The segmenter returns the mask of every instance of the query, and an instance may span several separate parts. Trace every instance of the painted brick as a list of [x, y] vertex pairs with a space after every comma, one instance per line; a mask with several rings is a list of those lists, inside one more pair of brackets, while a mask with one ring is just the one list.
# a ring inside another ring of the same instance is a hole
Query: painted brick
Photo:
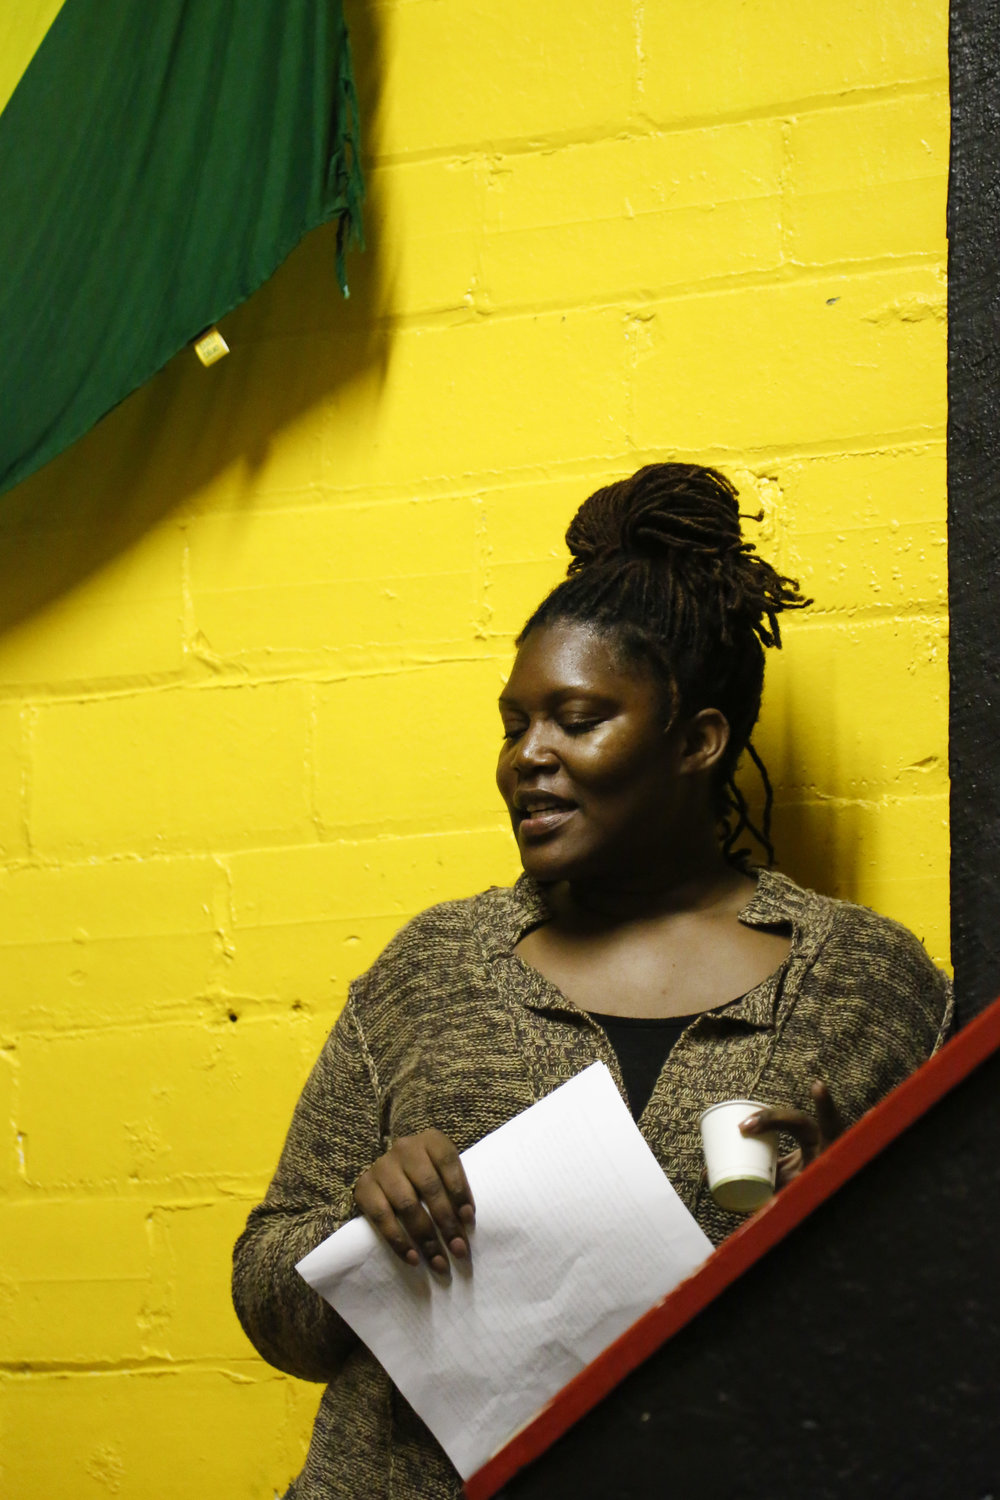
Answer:
[[111, 1021], [132, 1022], [188, 1005], [208, 987], [219, 952], [219, 927], [226, 914], [226, 881], [218, 865], [208, 860], [178, 858], [171, 860], [133, 860], [50, 867], [20, 866], [0, 871], [0, 907], [5, 915], [0, 940], [5, 986], [4, 1019], [7, 1026], [39, 1031], [97, 1025]]
[[425, 499], [368, 507], [341, 505], [255, 517], [239, 515], [205, 517], [191, 524], [191, 586], [195, 622], [203, 647], [225, 659], [237, 657], [272, 666], [291, 657], [341, 661], [351, 645], [367, 653], [381, 644], [442, 647], [466, 640], [477, 611], [475, 564], [474, 507], [469, 499]]
[[[400, 836], [233, 857], [236, 918], [223, 980], [230, 1002], [242, 1011], [269, 1000], [316, 1017], [322, 1031], [330, 1028], [346, 999], [350, 981], [369, 967], [406, 919], [432, 903], [470, 894], [494, 884], [512, 884], [520, 869], [504, 811], [498, 802], [492, 827], [452, 834]], [[340, 914], [351, 906], [353, 915]]]
[[381, 243], [385, 267], [387, 312], [409, 316], [458, 310], [473, 306], [481, 278], [483, 169], [477, 159], [437, 159], [374, 168], [367, 183], [373, 205], [366, 209], [366, 235]]
[[315, 921], [300, 919], [281, 924], [242, 929], [234, 938], [223, 979], [228, 1007], [237, 1006], [243, 1011], [259, 1002], [273, 1002], [323, 1018], [329, 1030], [346, 999], [350, 980], [370, 965], [400, 927], [400, 917], [394, 914], [380, 917], [371, 915]]
[[[429, 831], [448, 826], [457, 807], [477, 822], [494, 818], [498, 799], [493, 770], [501, 739], [497, 699], [505, 678], [500, 665], [489, 658], [455, 663], [439, 662], [418, 670], [346, 679], [318, 691], [316, 714], [317, 811], [325, 833], [355, 833], [392, 828], [399, 833]], [[392, 775], [361, 775], [359, 766], [392, 765]]]
[[508, 650], [505, 664], [508, 668], [512, 664], [514, 652], [513, 643], [531, 614], [544, 597], [565, 577], [566, 558], [555, 560], [498, 563], [491, 569], [485, 598], [489, 609], [489, 635], [501, 641]]
[[653, 448], [681, 432], [692, 450], [759, 449], [806, 443], [835, 444], [896, 433], [937, 435], [943, 427], [945, 366], [945, 293], [940, 274], [930, 268], [796, 282], [757, 289], [751, 298], [738, 291], [651, 303], [638, 351], [633, 436], [639, 448]]
[[846, 525], [850, 530], [879, 526], [889, 529], [904, 523], [924, 524], [941, 520], [947, 480], [945, 443], [942, 439], [910, 447], [886, 445], [871, 451], [845, 452], [784, 461], [775, 466], [781, 500], [781, 527], [794, 537], [836, 530]]
[[[316, 1405], [318, 1387], [301, 1385], [275, 1372], [266, 1373], [248, 1361], [246, 1366], [201, 1369], [153, 1370], [131, 1369], [85, 1374], [35, 1374], [5, 1379], [0, 1387], [0, 1417], [5, 1435], [0, 1461], [0, 1491], [14, 1498], [115, 1496], [115, 1500], [167, 1500], [167, 1495], [219, 1494], [247, 1500], [269, 1500], [283, 1492], [304, 1458], [303, 1434]], [[58, 1413], [58, 1442], [52, 1439], [52, 1413]]]
[[[236, 424], [250, 423], [250, 430], [267, 431], [276, 417], [275, 430], [254, 452], [252, 462], [227, 461], [206, 473], [200, 484], [190, 486], [184, 508], [186, 513], [232, 509], [277, 497], [282, 503], [289, 494], [295, 505], [315, 495], [320, 481], [325, 412], [320, 404], [326, 386], [340, 377], [337, 357], [321, 346], [305, 349], [305, 338], [277, 339], [236, 344], [231, 357], [220, 362], [219, 377], [233, 358], [237, 364], [228, 381], [207, 401], [198, 446], [226, 454], [228, 434]], [[238, 337], [226, 326], [226, 337]]]
[[232, 878], [235, 944], [238, 948], [245, 929], [293, 927], [299, 924], [339, 920], [395, 919], [397, 929], [410, 916], [429, 905], [509, 881], [518, 869], [516, 850], [499, 798], [493, 823], [484, 829], [416, 836], [391, 835], [370, 839], [236, 854], [228, 861]]
[[946, 458], [944, 442], [923, 447], [831, 456], [779, 464], [776, 468], [784, 542], [782, 563], [814, 597], [820, 610], [863, 609], [930, 613], [947, 608], [947, 553], [945, 524]]
[[643, 5], [640, 26], [640, 109], [656, 122], [703, 120], [791, 105], [801, 101], [931, 79], [945, 80], [948, 13], [944, 0], [928, 0], [906, 7], [893, 0], [848, 0], [837, 8], [835, 25], [823, 0], [707, 0], [692, 6]]
[[11, 858], [25, 854], [27, 850], [24, 797], [24, 782], [27, 765], [28, 714], [19, 702], [0, 703], [0, 858]]
[[[627, 408], [625, 319], [619, 310], [611, 309], [512, 317], [399, 329], [393, 338], [393, 355], [382, 381], [351, 384], [331, 397], [332, 419], [326, 426], [322, 482], [342, 489], [357, 485], [410, 485], [415, 475], [431, 480], [447, 477], [452, 484], [460, 478], [561, 460], [568, 451], [584, 459], [622, 451]], [[313, 358], [312, 348], [303, 347], [302, 358]], [[571, 388], [574, 400], [568, 405], [564, 394]]]
[[154, 693], [47, 706], [39, 711], [34, 769], [31, 829], [36, 848], [82, 853], [123, 851], [139, 853], [210, 847], [219, 841], [231, 847], [288, 836], [300, 838], [310, 826], [305, 771], [307, 696], [303, 687], [291, 685]]
[[108, 1198], [54, 1201], [25, 1201], [0, 1204], [0, 1237], [4, 1246], [0, 1304], [0, 1360], [10, 1363], [31, 1360], [86, 1364], [141, 1356], [151, 1285], [151, 1252], [147, 1226], [148, 1206], [139, 1202]]
[[370, 142], [376, 155], [389, 156], [467, 148], [482, 149], [517, 140], [536, 141], [583, 131], [596, 134], [614, 133], [627, 120], [632, 97], [635, 63], [632, 5], [626, 0], [582, 0], [571, 7], [534, 5], [528, 0], [513, 0], [501, 9], [487, 0], [439, 0], [431, 5], [402, 4], [381, 10], [383, 62], [378, 118], [371, 123]]
[[707, 279], [775, 269], [782, 260], [781, 216], [777, 201], [783, 162], [782, 134], [778, 122], [762, 121], [719, 129], [604, 140], [548, 152], [502, 158], [490, 170], [485, 198], [484, 278], [491, 302], [497, 305], [544, 304], [568, 306], [658, 292]]
[[878, 526], [843, 528], [831, 533], [807, 533], [797, 537], [788, 554], [788, 565], [819, 608], [857, 608], [887, 612], [928, 605], [947, 606], [947, 535], [944, 520], [933, 522], [898, 523], [887, 531]]
[[126, 1030], [96, 1031], [74, 1036], [24, 1037], [20, 1050], [19, 1125], [25, 1136], [26, 1180], [33, 1188], [134, 1191], [140, 1184], [193, 1184], [225, 1181], [264, 1183], [271, 1174], [297, 1096], [314, 1058], [313, 1037], [294, 1016], [275, 1018], [250, 1018], [209, 1027], [194, 1021]]
[[[45, 684], [56, 685], [178, 673], [184, 664], [181, 619], [181, 536], [176, 526], [166, 526], [145, 537], [139, 544], [101, 567], [19, 627], [7, 630], [0, 638], [0, 681], [9, 685]], [[41, 530], [19, 533], [16, 544], [18, 577], [29, 580], [63, 568], [71, 578], [82, 569], [81, 557], [93, 556], [94, 546], [86, 531], [54, 533]], [[87, 630], [77, 628], [81, 615], [87, 619]], [[13, 604], [8, 590], [7, 609]]]
[[794, 119], [790, 128], [786, 218], [792, 259], [803, 264], [919, 254], [942, 256], [946, 251], [943, 183], [947, 180], [949, 118], [947, 93], [942, 90], [928, 95], [867, 103], [863, 107], [820, 110]]
[[943, 750], [947, 729], [948, 689], [946, 632], [940, 620], [914, 619], [839, 621], [810, 626], [789, 622], [783, 659], [770, 664], [760, 729], [754, 738], [784, 795], [795, 790], [844, 799], [885, 795], [924, 795], [944, 789], [948, 766]]
[[632, 472], [631, 460], [624, 458], [617, 464], [589, 469], [582, 473], [546, 473], [541, 477], [513, 480], [499, 488], [484, 490], [480, 502], [488, 556], [505, 564], [554, 560], [564, 566], [570, 558], [564, 543], [565, 531], [582, 499], [603, 485]]
[[933, 960], [947, 968], [949, 951], [948, 896], [948, 793], [939, 790], [927, 796], [881, 797], [870, 800], [825, 799], [778, 803], [774, 814], [774, 839], [781, 867], [808, 885], [865, 904], [906, 924], [923, 940]]
[[153, 1296], [161, 1310], [159, 1325], [148, 1341], [151, 1352], [173, 1360], [222, 1359], [245, 1360], [251, 1350], [233, 1309], [230, 1293], [231, 1254], [236, 1238], [241, 1233], [254, 1199], [226, 1198], [204, 1203], [182, 1201], [156, 1207], [151, 1214]]
[[19, 1167], [16, 1116], [17, 1112], [16, 1089], [17, 1056], [13, 1044], [6, 1043], [0, 1034], [0, 1198], [10, 1195], [21, 1185]]

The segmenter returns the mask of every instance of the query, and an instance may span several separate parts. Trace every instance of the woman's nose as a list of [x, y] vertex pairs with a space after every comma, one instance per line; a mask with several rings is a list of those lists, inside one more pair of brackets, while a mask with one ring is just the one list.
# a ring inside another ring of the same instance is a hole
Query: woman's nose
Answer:
[[542, 723], [529, 727], [517, 742], [514, 760], [515, 766], [520, 770], [529, 770], [553, 764], [556, 759], [555, 753]]

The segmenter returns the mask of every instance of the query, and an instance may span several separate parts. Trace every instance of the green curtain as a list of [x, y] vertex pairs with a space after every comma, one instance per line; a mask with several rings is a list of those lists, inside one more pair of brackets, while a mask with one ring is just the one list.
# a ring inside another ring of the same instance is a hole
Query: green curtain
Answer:
[[0, 355], [4, 391], [0, 409], [0, 494], [73, 442], [196, 335], [254, 292], [312, 227], [338, 217], [338, 269], [344, 291], [342, 252], [347, 239], [360, 237], [361, 183], [356, 102], [348, 40], [340, 0], [66, 0], [0, 116]]

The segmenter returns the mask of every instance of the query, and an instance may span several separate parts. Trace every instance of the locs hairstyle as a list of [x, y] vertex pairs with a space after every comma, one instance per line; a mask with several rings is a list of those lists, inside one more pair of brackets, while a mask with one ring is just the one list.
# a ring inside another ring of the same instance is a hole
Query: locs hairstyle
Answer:
[[[572, 557], [566, 579], [547, 596], [525, 624], [516, 644], [520, 645], [534, 628], [565, 619], [584, 623], [612, 642], [626, 662], [650, 668], [663, 688], [667, 722], [713, 706], [727, 717], [731, 738], [716, 771], [717, 806], [724, 854], [734, 863], [743, 865], [751, 851], [735, 847], [744, 831], [754, 836], [773, 863], [770, 827], [772, 792], [766, 769], [749, 740], [760, 710], [765, 647], [780, 647], [779, 613], [812, 603], [800, 594], [797, 581], [780, 575], [741, 536], [737, 490], [729, 479], [715, 470], [697, 465], [666, 463], [646, 466], [629, 478], [595, 491], [580, 507], [565, 536]], [[766, 801], [759, 829], [734, 778], [742, 751], [747, 750], [762, 779]]]

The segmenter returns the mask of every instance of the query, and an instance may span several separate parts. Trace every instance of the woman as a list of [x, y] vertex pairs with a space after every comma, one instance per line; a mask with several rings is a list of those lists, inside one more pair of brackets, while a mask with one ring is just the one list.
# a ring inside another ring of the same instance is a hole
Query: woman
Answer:
[[[455, 1497], [460, 1481], [438, 1445], [352, 1331], [294, 1272], [295, 1262], [355, 1213], [363, 1211], [400, 1257], [440, 1275], [468, 1252], [475, 1202], [457, 1154], [597, 1059], [607, 1063], [664, 1172], [716, 1244], [741, 1221], [713, 1204], [704, 1187], [697, 1117], [709, 1103], [743, 1094], [769, 1101], [748, 1132], [780, 1126], [789, 1138], [779, 1177], [783, 1182], [933, 1052], [950, 1024], [948, 985], [911, 933], [874, 913], [803, 890], [786, 877], [750, 867], [736, 842], [753, 827], [733, 773], [744, 749], [765, 774], [748, 741], [759, 711], [765, 646], [779, 646], [778, 614], [807, 602], [741, 539], [736, 491], [721, 474], [694, 465], [654, 465], [589, 497], [569, 528], [570, 572], [527, 622], [500, 705], [504, 737], [497, 774], [525, 870], [517, 885], [434, 907], [409, 923], [359, 980], [305, 1087], [274, 1180], [235, 1248], [234, 1297], [246, 1331], [266, 1360], [303, 1378], [327, 1382], [304, 1470], [288, 1494], [300, 1500], [346, 1497]], [[759, 838], [770, 856], [766, 814]]]

